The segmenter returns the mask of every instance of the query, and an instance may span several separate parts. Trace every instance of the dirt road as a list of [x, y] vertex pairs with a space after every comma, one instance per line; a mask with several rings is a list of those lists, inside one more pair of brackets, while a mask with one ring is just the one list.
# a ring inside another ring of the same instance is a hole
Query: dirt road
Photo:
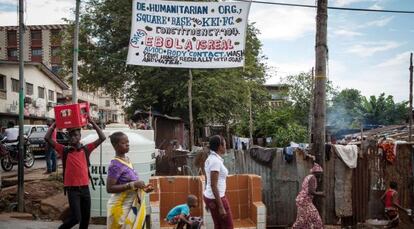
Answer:
[[[31, 215], [26, 213], [3, 213], [5, 214], [0, 214], [0, 229], [55, 229], [59, 227], [61, 223], [60, 221], [49, 221], [31, 220]], [[103, 225], [89, 225], [89, 229], [103, 229], [107, 227]]]

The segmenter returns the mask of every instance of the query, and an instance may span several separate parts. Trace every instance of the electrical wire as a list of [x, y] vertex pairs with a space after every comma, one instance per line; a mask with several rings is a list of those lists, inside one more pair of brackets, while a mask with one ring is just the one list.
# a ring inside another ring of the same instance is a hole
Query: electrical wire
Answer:
[[[391, 13], [410, 14], [414, 14], [414, 11], [391, 10], [371, 9], [357, 8], [337, 7], [332, 7], [328, 6], [327, 8], [329, 9], [336, 10], [357, 11], [367, 12], [386, 13]], [[317, 6], [315, 5], [295, 4], [287, 3], [273, 2], [254, 0], [236, 0], [234, 1], [245, 2], [250, 2], [260, 4], [276, 5], [293, 7], [312, 8], [317, 8]]]

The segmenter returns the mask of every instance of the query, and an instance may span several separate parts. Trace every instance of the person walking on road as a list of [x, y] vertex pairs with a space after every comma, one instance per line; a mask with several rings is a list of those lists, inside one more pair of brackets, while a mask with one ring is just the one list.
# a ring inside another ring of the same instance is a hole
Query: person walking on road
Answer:
[[323, 229], [323, 223], [319, 213], [313, 203], [313, 197], [317, 195], [320, 196], [324, 196], [323, 192], [316, 192], [317, 186], [317, 177], [321, 176], [323, 172], [322, 168], [319, 164], [315, 163], [313, 167], [310, 171], [312, 173], [305, 177], [302, 186], [301, 190], [296, 198], [297, 214], [296, 220], [292, 227], [292, 228], [297, 229], [305, 229], [309, 228], [318, 229]]
[[226, 142], [224, 138], [220, 135], [216, 135], [211, 137], [209, 142], [210, 148], [210, 153], [205, 163], [206, 183], [206, 187], [204, 193], [204, 200], [206, 207], [211, 213], [214, 223], [214, 229], [232, 229], [233, 227], [232, 213], [231, 212], [229, 202], [225, 195], [226, 191], [226, 180], [228, 175], [228, 171], [223, 162], [224, 162], [222, 155], [224, 155], [226, 151]]
[[77, 128], [68, 130], [69, 134], [69, 146], [64, 146], [53, 140], [52, 135], [56, 127], [55, 122], [51, 125], [45, 136], [45, 139], [52, 148], [54, 148], [62, 159], [64, 177], [64, 189], [68, 199], [70, 210], [70, 216], [58, 229], [67, 229], [72, 227], [79, 223], [79, 228], [84, 229], [88, 228], [89, 224], [91, 205], [91, 198], [88, 184], [89, 184], [90, 175], [88, 166], [90, 153], [103, 142], [106, 138], [104, 134], [97, 124], [92, 119], [88, 118], [88, 121], [96, 131], [99, 137], [97, 140], [84, 146], [80, 143], [81, 137], [81, 130]]
[[[45, 158], [46, 162], [47, 170], [45, 173], [45, 174], [49, 174], [56, 171], [57, 167], [57, 160], [56, 153], [54, 149], [51, 145], [46, 142], [45, 153]], [[52, 140], [56, 142], [56, 136], [57, 134], [56, 129], [54, 129], [51, 136]], [[51, 127], [52, 123], [52, 121], [50, 120], [48, 120], [47, 124], [49, 128]]]

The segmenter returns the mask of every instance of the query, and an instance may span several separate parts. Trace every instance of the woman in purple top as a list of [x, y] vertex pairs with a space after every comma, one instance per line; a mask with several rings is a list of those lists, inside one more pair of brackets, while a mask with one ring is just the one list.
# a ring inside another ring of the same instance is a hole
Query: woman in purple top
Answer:
[[[120, 228], [131, 227], [135, 224], [135, 220], [138, 216], [137, 211], [133, 211], [138, 198], [138, 189], [142, 189], [146, 192], [151, 192], [153, 189], [150, 184], [146, 185], [143, 181], [139, 180], [138, 176], [130, 160], [125, 154], [129, 152], [129, 141], [127, 136], [121, 132], [115, 132], [109, 137], [116, 153], [115, 158], [111, 161], [108, 169], [107, 184], [107, 192], [112, 194], [107, 205], [107, 228]], [[130, 220], [132, 216], [134, 219]]]

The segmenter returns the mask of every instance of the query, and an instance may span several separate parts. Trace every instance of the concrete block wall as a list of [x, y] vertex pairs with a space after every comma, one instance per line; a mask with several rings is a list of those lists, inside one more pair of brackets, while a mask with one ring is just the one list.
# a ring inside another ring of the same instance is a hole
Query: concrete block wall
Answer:
[[[150, 179], [150, 183], [155, 187], [154, 192], [150, 194], [151, 216], [152, 228], [174, 228], [167, 224], [164, 220], [169, 210], [175, 206], [186, 202], [186, 198], [188, 194], [193, 194], [197, 196], [199, 200], [199, 204], [197, 208], [192, 210], [192, 215], [197, 216], [203, 216], [204, 224], [202, 228], [209, 229], [214, 229], [214, 224], [210, 212], [204, 210], [205, 206], [203, 199], [204, 181], [204, 177], [199, 176], [195, 177], [185, 176], [177, 176], [173, 177], [154, 177]], [[248, 228], [262, 229], [266, 228], [266, 208], [262, 201], [262, 189], [261, 178], [256, 175], [233, 175], [228, 177], [227, 182], [227, 191], [226, 195], [229, 200], [231, 209], [233, 216], [234, 228]]]
[[202, 188], [202, 182], [199, 176], [192, 177], [190, 176], [175, 176], [171, 177], [152, 177], [149, 182], [155, 187], [154, 191], [150, 194], [151, 212], [151, 216], [152, 228], [174, 228], [173, 226], [169, 225], [165, 222], [165, 218], [169, 211], [171, 209], [177, 205], [186, 203], [187, 197], [190, 194], [195, 194], [198, 198], [198, 208], [192, 209], [191, 214], [195, 216], [202, 216], [204, 208], [203, 209]]

